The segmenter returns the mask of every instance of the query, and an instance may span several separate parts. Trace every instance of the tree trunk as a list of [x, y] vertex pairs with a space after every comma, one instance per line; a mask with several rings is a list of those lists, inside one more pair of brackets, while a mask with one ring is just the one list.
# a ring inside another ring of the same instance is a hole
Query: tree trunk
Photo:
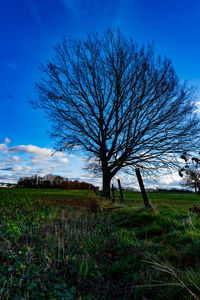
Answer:
[[103, 172], [103, 195], [106, 199], [110, 200], [110, 185], [111, 179], [110, 174], [108, 174], [105, 172]]
[[102, 192], [103, 197], [104, 197], [109, 200], [110, 200], [110, 192], [111, 174], [109, 168], [107, 159], [106, 154], [106, 146], [102, 147], [102, 161], [101, 159], [102, 165], [102, 181], [103, 185]]

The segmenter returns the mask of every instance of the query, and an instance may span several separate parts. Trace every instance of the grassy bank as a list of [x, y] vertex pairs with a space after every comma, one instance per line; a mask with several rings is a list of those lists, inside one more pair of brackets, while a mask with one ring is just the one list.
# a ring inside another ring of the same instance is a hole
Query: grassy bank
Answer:
[[188, 211], [192, 204], [200, 201], [199, 196], [192, 194], [156, 193], [149, 193], [149, 197], [156, 209], [148, 211], [144, 209], [140, 193], [134, 192], [125, 193], [125, 207], [114, 209], [91, 192], [78, 190], [62, 190], [0, 189], [0, 299], [185, 299], [200, 299], [200, 220], [196, 220], [194, 214]]

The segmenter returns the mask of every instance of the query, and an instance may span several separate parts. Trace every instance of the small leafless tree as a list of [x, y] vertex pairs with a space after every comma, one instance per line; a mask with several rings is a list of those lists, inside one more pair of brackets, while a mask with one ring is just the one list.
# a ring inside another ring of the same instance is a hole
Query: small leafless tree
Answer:
[[181, 155], [181, 157], [185, 163], [179, 171], [179, 175], [183, 178], [182, 185], [188, 187], [194, 188], [195, 190], [196, 193], [197, 191], [199, 195], [200, 193], [200, 160], [196, 154], [192, 155], [185, 152]]
[[126, 38], [119, 30], [108, 30], [104, 35], [92, 34], [83, 40], [64, 39], [55, 49], [55, 57], [49, 62], [42, 66], [43, 78], [37, 82], [36, 87], [38, 94], [38, 98], [33, 100], [34, 105], [44, 110], [52, 123], [52, 135], [56, 140], [56, 150], [65, 151], [75, 149], [86, 152], [94, 160], [93, 165], [102, 172], [103, 186], [103, 192], [105, 196], [110, 197], [110, 182], [114, 175], [120, 170], [131, 167], [154, 171], [163, 167], [169, 167], [173, 164], [172, 154], [180, 153], [183, 148], [187, 150], [197, 143], [199, 135], [199, 127], [197, 118], [194, 112], [194, 95], [193, 90], [180, 82], [169, 59], [155, 56], [151, 45], [139, 47], [130, 39]]

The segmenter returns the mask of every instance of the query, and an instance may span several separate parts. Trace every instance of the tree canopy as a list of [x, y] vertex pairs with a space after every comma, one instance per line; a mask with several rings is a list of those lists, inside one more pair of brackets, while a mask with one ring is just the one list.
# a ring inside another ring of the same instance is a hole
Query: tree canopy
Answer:
[[104, 196], [109, 196], [110, 181], [120, 169], [132, 167], [150, 171], [155, 171], [164, 167], [170, 167], [173, 163], [173, 155], [196, 146], [199, 141], [199, 121], [195, 112], [194, 91], [185, 84], [181, 84], [169, 59], [154, 55], [153, 47], [151, 45], [138, 47], [133, 40], [125, 37], [120, 30], [109, 30], [102, 35], [96, 33], [88, 35], [85, 40], [64, 39], [55, 49], [55, 57], [41, 67], [44, 76], [36, 83], [38, 98], [32, 101], [34, 105], [44, 110], [52, 123], [52, 137], [56, 139], [56, 149], [61, 151], [72, 150], [84, 151], [93, 158], [95, 168], [102, 172]]

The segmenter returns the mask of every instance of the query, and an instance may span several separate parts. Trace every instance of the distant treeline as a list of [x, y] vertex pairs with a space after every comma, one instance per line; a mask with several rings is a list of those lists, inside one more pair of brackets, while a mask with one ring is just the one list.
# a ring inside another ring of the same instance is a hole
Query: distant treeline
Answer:
[[194, 193], [190, 190], [186, 189], [180, 189], [176, 188], [166, 189], [158, 188], [154, 191], [159, 192], [165, 192], [180, 193]]
[[47, 175], [43, 177], [36, 175], [33, 176], [20, 178], [18, 182], [17, 187], [24, 188], [51, 188], [70, 189], [75, 189], [94, 190], [98, 190], [98, 187], [96, 187], [90, 183], [85, 182], [81, 182], [77, 180], [73, 181], [68, 180], [68, 179], [58, 175]]

